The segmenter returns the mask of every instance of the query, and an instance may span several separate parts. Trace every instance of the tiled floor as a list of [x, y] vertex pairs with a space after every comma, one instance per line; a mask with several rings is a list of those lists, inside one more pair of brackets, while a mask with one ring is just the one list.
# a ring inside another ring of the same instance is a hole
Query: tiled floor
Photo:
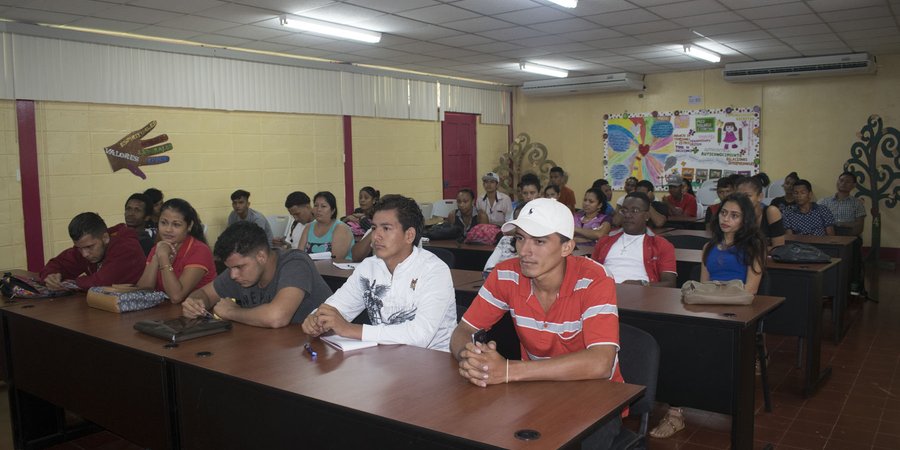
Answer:
[[[801, 369], [796, 368], [796, 339], [769, 335], [767, 341], [770, 357], [770, 377], [772, 388], [773, 412], [763, 412], [761, 389], [757, 388], [755, 429], [756, 449], [770, 443], [778, 450], [806, 449], [900, 450], [900, 295], [900, 272], [880, 271], [880, 304], [856, 300], [852, 302], [850, 316], [853, 323], [848, 334], [838, 346], [830, 338], [832, 330], [826, 326], [822, 349], [822, 361], [833, 368], [833, 374], [813, 397], [805, 399], [800, 395]], [[730, 416], [689, 409], [685, 411], [687, 427], [669, 439], [650, 439], [650, 449], [725, 449], [729, 447]], [[58, 450], [130, 450], [136, 447], [108, 432], [101, 432], [52, 448]], [[12, 449], [6, 387], [0, 383], [0, 450]], [[651, 428], [665, 411], [660, 409], [651, 418]]]

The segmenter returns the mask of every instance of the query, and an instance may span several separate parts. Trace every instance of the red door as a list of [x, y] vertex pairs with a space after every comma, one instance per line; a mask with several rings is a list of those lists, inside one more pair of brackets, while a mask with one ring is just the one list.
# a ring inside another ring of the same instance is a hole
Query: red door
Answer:
[[476, 115], [457, 113], [445, 113], [445, 117], [442, 123], [442, 151], [443, 199], [455, 199], [460, 188], [469, 188], [477, 193], [476, 154]]

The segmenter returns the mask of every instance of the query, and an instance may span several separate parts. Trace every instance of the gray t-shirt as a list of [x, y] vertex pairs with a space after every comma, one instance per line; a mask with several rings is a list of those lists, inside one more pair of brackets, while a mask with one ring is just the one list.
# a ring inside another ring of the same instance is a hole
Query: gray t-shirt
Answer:
[[230, 278], [228, 270], [218, 275], [212, 284], [216, 292], [222, 298], [228, 297], [235, 298], [238, 305], [244, 308], [252, 308], [272, 301], [280, 290], [287, 287], [295, 287], [301, 289], [305, 295], [303, 301], [291, 319], [291, 323], [299, 323], [307, 317], [311, 312], [332, 295], [332, 291], [318, 272], [313, 262], [305, 252], [294, 249], [286, 250], [272, 250], [278, 257], [274, 276], [271, 282], [265, 288], [261, 288], [257, 285], [247, 288], [241, 286]]
[[227, 225], [229, 226], [239, 221], [243, 220], [253, 222], [265, 230], [270, 247], [272, 245], [273, 237], [273, 233], [267, 218], [256, 210], [249, 208], [247, 218], [242, 220], [235, 211], [231, 211], [227, 219]]

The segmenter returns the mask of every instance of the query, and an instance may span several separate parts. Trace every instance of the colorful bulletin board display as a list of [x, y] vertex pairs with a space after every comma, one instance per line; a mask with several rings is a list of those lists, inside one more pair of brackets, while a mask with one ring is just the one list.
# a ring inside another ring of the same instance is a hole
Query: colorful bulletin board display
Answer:
[[759, 144], [760, 108], [755, 106], [751, 108], [727, 108], [715, 110], [702, 110], [610, 115], [604, 115], [604, 129], [606, 177], [615, 189], [623, 189], [626, 178], [633, 176], [639, 179], [652, 181], [656, 186], [663, 186], [666, 174], [677, 173], [691, 180], [696, 188], [708, 179], [715, 179], [735, 173], [751, 176], [759, 170]]

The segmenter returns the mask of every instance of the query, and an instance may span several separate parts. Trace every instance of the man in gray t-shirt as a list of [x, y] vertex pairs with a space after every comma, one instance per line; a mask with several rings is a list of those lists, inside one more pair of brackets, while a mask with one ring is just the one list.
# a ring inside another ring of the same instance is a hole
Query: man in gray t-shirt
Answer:
[[242, 221], [229, 226], [218, 239], [214, 248], [214, 255], [224, 262], [227, 269], [212, 282], [194, 291], [183, 303], [183, 315], [190, 318], [206, 315], [210, 310], [223, 319], [239, 322], [255, 326], [277, 328], [300, 322], [333, 293], [319, 274], [308, 255], [298, 250], [278, 250], [269, 248], [265, 232], [254, 224]]
[[233, 210], [229, 215], [227, 219], [227, 225], [229, 226], [239, 221], [247, 221], [255, 223], [262, 228], [265, 232], [270, 246], [272, 246], [274, 236], [270, 225], [267, 218], [262, 214], [251, 208], [249, 200], [250, 192], [240, 189], [232, 193], [231, 197]]

